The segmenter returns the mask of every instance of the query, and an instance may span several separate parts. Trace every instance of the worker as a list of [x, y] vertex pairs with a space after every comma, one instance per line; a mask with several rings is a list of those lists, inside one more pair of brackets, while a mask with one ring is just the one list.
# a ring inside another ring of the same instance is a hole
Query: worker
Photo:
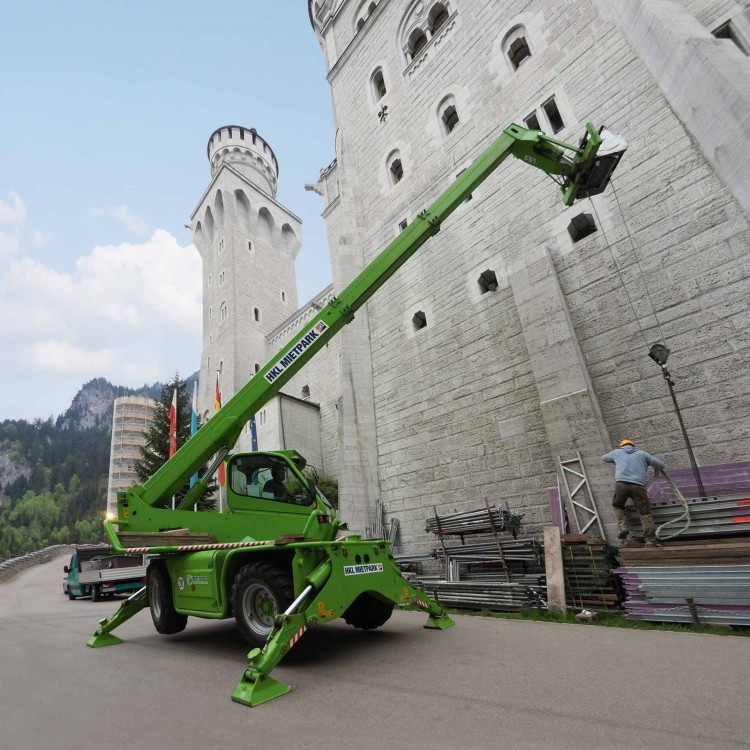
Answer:
[[651, 513], [651, 505], [645, 487], [647, 478], [646, 474], [648, 466], [652, 466], [657, 475], [666, 468], [664, 462], [644, 451], [637, 449], [633, 440], [623, 439], [618, 448], [603, 456], [602, 460], [607, 463], [614, 463], [616, 467], [613, 506], [619, 529], [618, 538], [623, 541], [628, 539], [627, 517], [624, 508], [627, 501], [630, 497], [640, 517], [644, 533], [645, 546], [661, 546], [656, 538], [656, 529]]
[[285, 476], [285, 470], [283, 466], [277, 465], [272, 467], [272, 478], [265, 483], [263, 489], [264, 493], [272, 493], [275, 499], [280, 499], [288, 497], [288, 492], [283, 480]]

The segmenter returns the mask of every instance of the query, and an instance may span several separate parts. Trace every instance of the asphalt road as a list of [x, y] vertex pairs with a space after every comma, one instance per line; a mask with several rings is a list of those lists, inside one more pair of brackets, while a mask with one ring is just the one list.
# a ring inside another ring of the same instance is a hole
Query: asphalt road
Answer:
[[750, 748], [750, 639], [462, 617], [447, 631], [423, 630], [423, 614], [398, 612], [379, 632], [361, 633], [339, 621], [308, 632], [273, 675], [294, 687], [288, 695], [252, 710], [229, 700], [245, 666], [247, 649], [230, 621], [189, 620], [187, 630], [175, 636], [158, 636], [145, 609], [117, 631], [126, 643], [93, 650], [84, 645], [100, 620], [119, 606], [113, 601], [68, 600], [61, 592], [63, 559], [26, 570], [0, 587], [0, 750], [151, 750], [270, 747], [355, 749], [384, 748], [741, 748]]

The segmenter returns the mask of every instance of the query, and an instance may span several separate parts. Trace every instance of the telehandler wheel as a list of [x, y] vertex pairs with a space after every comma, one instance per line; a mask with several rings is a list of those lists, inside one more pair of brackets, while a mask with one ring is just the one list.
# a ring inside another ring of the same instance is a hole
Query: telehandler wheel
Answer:
[[148, 577], [147, 588], [150, 611], [156, 630], [161, 634], [174, 634], [184, 630], [187, 622], [187, 615], [176, 612], [173, 601], [171, 580], [168, 572], [164, 566], [152, 564], [148, 570]]
[[243, 639], [251, 645], [260, 647], [264, 645], [273, 626], [275, 616], [285, 611], [291, 604], [294, 598], [294, 590], [291, 572], [270, 562], [259, 562], [246, 565], [240, 569], [234, 581], [232, 592], [232, 603], [236, 621]]
[[387, 600], [383, 600], [369, 593], [362, 593], [341, 616], [350, 625], [359, 629], [373, 630], [383, 625], [391, 617], [394, 607], [394, 602]]
[[90, 588], [91, 602], [97, 602], [101, 601], [102, 597], [100, 588], [96, 585], [92, 585]]
[[74, 600], [77, 599], [77, 596], [75, 595], [68, 589], [67, 595], [70, 600]]

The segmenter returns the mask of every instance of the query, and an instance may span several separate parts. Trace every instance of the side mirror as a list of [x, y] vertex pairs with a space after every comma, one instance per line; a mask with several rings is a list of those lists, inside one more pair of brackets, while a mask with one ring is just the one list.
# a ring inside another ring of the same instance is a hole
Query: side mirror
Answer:
[[312, 502], [315, 502], [317, 498], [317, 488], [316, 484], [312, 481], [308, 481], [308, 491]]
[[64, 573], [69, 573], [69, 568], [66, 564], [64, 567]]

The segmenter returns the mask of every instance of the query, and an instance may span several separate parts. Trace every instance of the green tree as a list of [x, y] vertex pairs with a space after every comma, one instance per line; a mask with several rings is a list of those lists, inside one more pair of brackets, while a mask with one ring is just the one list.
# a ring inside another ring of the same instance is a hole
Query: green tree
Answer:
[[[162, 388], [160, 401], [155, 411], [153, 422], [146, 436], [145, 446], [140, 448], [141, 459], [135, 463], [134, 469], [140, 483], [144, 483], [169, 460], [169, 432], [170, 422], [169, 415], [175, 388], [177, 389], [177, 446], [178, 450], [190, 437], [191, 429], [190, 425], [191, 409], [190, 398], [184, 381], [177, 375]], [[213, 480], [209, 485], [209, 490], [198, 502], [198, 510], [213, 510], [216, 502], [209, 496], [217, 488]], [[189, 478], [186, 478], [184, 485], [175, 494], [175, 503], [179, 504], [189, 489]], [[198, 474], [202, 478], [206, 467], [201, 467]], [[171, 498], [165, 500], [164, 505], [169, 505]], [[201, 422], [198, 416], [198, 426], [200, 430]]]

